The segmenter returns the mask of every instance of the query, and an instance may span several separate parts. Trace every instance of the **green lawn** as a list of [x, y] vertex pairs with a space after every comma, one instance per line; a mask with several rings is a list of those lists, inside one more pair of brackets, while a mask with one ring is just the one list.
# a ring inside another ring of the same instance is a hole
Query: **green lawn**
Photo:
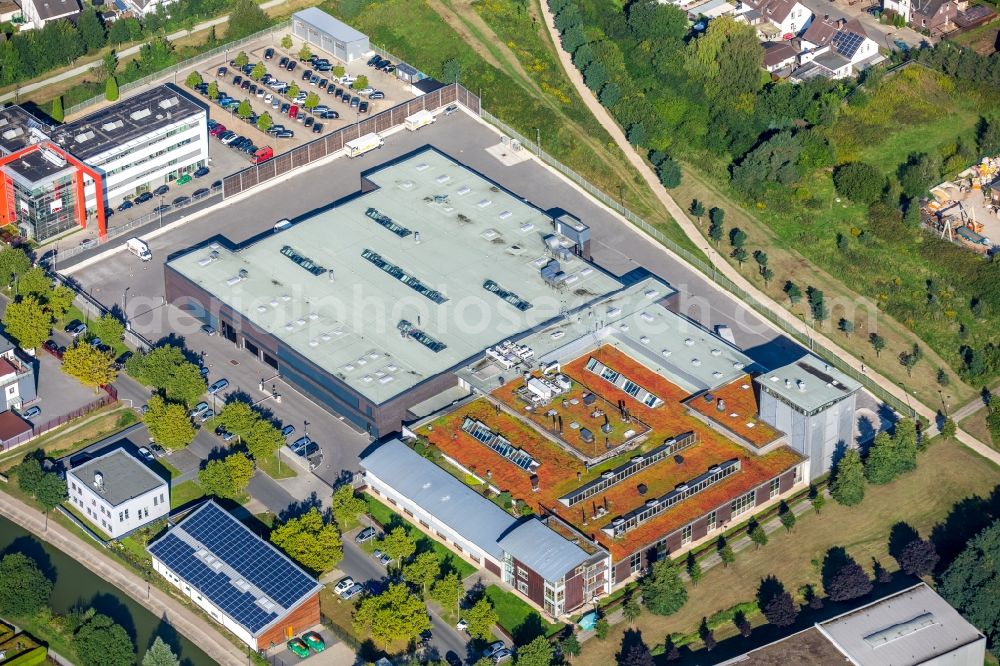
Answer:
[[197, 482], [193, 480], [189, 480], [176, 485], [171, 488], [171, 510], [183, 506], [189, 502], [203, 497], [205, 493]]
[[518, 645], [524, 645], [540, 635], [548, 637], [560, 631], [565, 625], [549, 623], [533, 608], [513, 593], [502, 589], [495, 585], [489, 585], [485, 591], [486, 597], [491, 601], [499, 619], [499, 624], [512, 636]]
[[[758, 550], [750, 548], [737, 553], [734, 566], [709, 568], [697, 586], [689, 588], [689, 601], [676, 615], [661, 617], [644, 612], [632, 628], [642, 632], [650, 644], [661, 642], [668, 633], [685, 634], [696, 630], [702, 618], [742, 602], [753, 600], [759, 580], [770, 575], [778, 576], [786, 588], [801, 602], [797, 591], [807, 584], [821, 586], [821, 564], [827, 550], [840, 546], [870, 572], [874, 557], [887, 569], [896, 570], [898, 565], [888, 554], [888, 537], [893, 525], [905, 521], [927, 539], [933, 528], [942, 522], [957, 503], [971, 496], [987, 497], [1000, 484], [1000, 469], [961, 445], [938, 439], [919, 457], [917, 470], [887, 485], [867, 487], [865, 499], [859, 506], [848, 508], [829, 500], [819, 516], [810, 511], [800, 517], [791, 533], [780, 530], [769, 535], [769, 543]], [[587, 641], [582, 655], [573, 661], [575, 666], [604, 666], [613, 662], [627, 626], [614, 625], [607, 641]], [[732, 624], [718, 628], [714, 635], [720, 640], [737, 634]]]
[[273, 479], [284, 479], [296, 477], [297, 473], [295, 466], [286, 458], [281, 458], [279, 463], [280, 452], [275, 452], [274, 455], [256, 461], [257, 467]]
[[430, 538], [410, 522], [404, 519], [384, 504], [369, 495], [365, 495], [370, 516], [376, 521], [386, 527], [397, 524], [402, 526], [410, 536], [416, 540], [418, 551], [430, 550], [437, 554], [443, 569], [454, 570], [463, 579], [473, 574], [477, 569], [471, 564], [462, 559], [442, 544]]

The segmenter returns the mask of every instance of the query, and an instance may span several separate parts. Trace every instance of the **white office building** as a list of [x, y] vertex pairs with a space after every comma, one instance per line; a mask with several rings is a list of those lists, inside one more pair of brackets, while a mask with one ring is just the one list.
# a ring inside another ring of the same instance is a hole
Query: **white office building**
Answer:
[[[79, 120], [63, 125], [53, 132], [52, 139], [75, 157], [102, 174], [107, 205], [115, 205], [125, 197], [152, 190], [208, 164], [209, 154], [207, 109], [181, 89], [170, 83], [143, 92], [100, 110]], [[93, 209], [97, 206], [93, 180], [88, 178], [85, 187], [87, 209]]]
[[117, 539], [149, 523], [167, 515], [170, 507], [169, 484], [138, 459], [121, 447], [69, 470], [67, 476], [69, 500], [76, 510], [84, 515], [94, 526], [99, 528], [110, 538]]

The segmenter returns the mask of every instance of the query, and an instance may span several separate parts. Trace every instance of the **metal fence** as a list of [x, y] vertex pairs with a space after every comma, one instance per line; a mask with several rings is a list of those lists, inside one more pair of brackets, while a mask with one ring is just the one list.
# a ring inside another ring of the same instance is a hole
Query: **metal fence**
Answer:
[[[88, 318], [98, 319], [107, 313], [117, 316], [107, 307], [89, 294], [76, 282], [58, 273], [52, 273], [56, 279], [61, 284], [75, 291], [74, 303]], [[126, 328], [122, 338], [128, 346], [142, 352], [148, 352], [153, 346], [152, 342], [130, 328]], [[125, 317], [123, 312], [119, 318]]]
[[[97, 246], [104, 245], [113, 239], [126, 234], [136, 229], [155, 222], [162, 224], [164, 215], [173, 212], [197, 206], [199, 208], [214, 196], [222, 192], [222, 186], [217, 186], [208, 194], [180, 205], [163, 204], [154, 211], [134, 219], [120, 226], [109, 228], [105, 237], [96, 239]], [[82, 246], [60, 249], [57, 254], [53, 255], [51, 262], [56, 265], [61, 261], [66, 260], [93, 249], [94, 245]]]
[[347, 142], [369, 133], [383, 132], [403, 124], [405, 118], [421, 110], [432, 110], [456, 102], [478, 111], [479, 99], [457, 84], [452, 84], [402, 103], [288, 151], [280, 154], [259, 165], [254, 165], [225, 177], [223, 181], [224, 198], [228, 198], [326, 157], [342, 149]]
[[[202, 64], [217, 57], [221, 54], [228, 60], [228, 54], [239, 49], [240, 47], [266, 36], [273, 36], [278, 32], [287, 32], [290, 28], [290, 21], [283, 22], [244, 38], [220, 46], [178, 63], [173, 66], [120, 86], [119, 93], [123, 94], [131, 90], [142, 87], [171, 75], [176, 78], [177, 74], [188, 68]], [[85, 101], [67, 108], [65, 112], [65, 116], [71, 116], [89, 107], [106, 101], [106, 96], [99, 95]]]
[[[790, 337], [811, 351], [815, 351], [816, 346], [812, 337], [803, 333], [782, 318], [778, 317], [766, 306], [749, 293], [718, 272], [713, 266], [667, 237], [660, 231], [574, 171], [541, 149], [539, 145], [525, 137], [501, 120], [484, 110], [477, 109], [479, 102], [478, 97], [474, 108], [461, 99], [457, 100], [479, 114], [483, 119], [497, 127], [510, 137], [519, 141], [524, 148], [536, 154], [540, 159], [566, 176], [606, 206], [613, 209], [702, 273], [720, 287], [738, 296], [741, 301], [780, 329]], [[860, 383], [874, 395], [900, 413], [913, 418], [916, 414], [914, 410], [883, 388], [868, 376], [855, 370], [839, 356], [827, 354], [825, 358], [843, 372]]]
[[117, 402], [117, 392], [114, 387], [101, 387], [105, 393], [95, 400], [66, 414], [58, 416], [41, 423], [33, 424], [31, 430], [4, 441], [3, 448], [5, 452], [66, 423], [102, 407], [113, 404]]

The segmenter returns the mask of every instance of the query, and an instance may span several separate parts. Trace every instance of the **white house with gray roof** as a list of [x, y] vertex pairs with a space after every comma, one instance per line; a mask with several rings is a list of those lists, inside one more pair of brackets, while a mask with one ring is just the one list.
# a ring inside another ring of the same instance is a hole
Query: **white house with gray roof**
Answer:
[[755, 381], [760, 390], [759, 410], [761, 419], [786, 434], [790, 446], [810, 458], [810, 481], [832, 469], [834, 455], [840, 447], [849, 447], [853, 442], [856, 413], [856, 396], [861, 387], [860, 383], [816, 357], [807, 355], [790, 364], [759, 375]]
[[572, 542], [537, 518], [517, 519], [432, 462], [422, 457], [400, 440], [395, 439], [378, 446], [361, 459], [368, 491], [381, 498], [432, 537], [446, 544], [480, 567], [489, 570], [551, 617], [557, 618], [582, 606], [594, 597], [609, 592], [609, 554], [581, 535]]
[[170, 508], [170, 497], [169, 484], [141, 461], [121, 447], [69, 470], [67, 474], [69, 502], [95, 526], [100, 528], [109, 538], [117, 539], [147, 524], [167, 515]]

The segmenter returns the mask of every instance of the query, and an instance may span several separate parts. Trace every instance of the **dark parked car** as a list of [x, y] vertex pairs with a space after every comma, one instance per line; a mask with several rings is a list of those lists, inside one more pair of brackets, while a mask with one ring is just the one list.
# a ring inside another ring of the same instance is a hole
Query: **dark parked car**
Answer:
[[342, 98], [344, 92], [342, 88], [337, 88], [334, 93], [335, 100], [337, 98]]
[[302, 75], [301, 79], [304, 81], [308, 81], [312, 78], [313, 74], [314, 73], [310, 70], [305, 70]]
[[202, 166], [193, 173], [194, 178], [200, 178], [205, 176], [209, 174], [210, 170], [207, 166]]
[[297, 63], [293, 60], [289, 60], [289, 61], [286, 67], [287, 71], [291, 72], [295, 70], [297, 66]]
[[322, 113], [321, 117], [325, 119], [337, 119], [340, 117], [338, 112], [334, 110], [329, 110]]
[[244, 79], [240, 86], [241, 90], [248, 90], [251, 85], [251, 81], [248, 79]]
[[125, 200], [119, 205], [117, 210], [120, 212], [127, 210], [133, 207], [133, 202], [129, 200]]
[[323, 129], [323, 127], [322, 123], [315, 122], [312, 126], [312, 132], [318, 134], [322, 133]]
[[273, 48], [269, 48], [265, 50], [264, 55], [264, 59], [269, 60], [273, 58], [274, 54], [274, 50]]
[[180, 206], [185, 205], [191, 201], [191, 198], [188, 196], [181, 196], [176, 198], [173, 202], [172, 206]]
[[243, 81], [243, 77], [239, 75], [236, 75], [233, 80], [233, 85], [235, 86], [239, 86], [241, 85]]
[[163, 204], [154, 208], [152, 212], [161, 214], [170, 210], [170, 205]]
[[368, 113], [369, 109], [369, 104], [370, 103], [362, 101], [364, 102], [360, 102], [358, 109], [359, 113]]
[[313, 116], [307, 117], [304, 123], [304, 127], [309, 127], [313, 126], [314, 122], [315, 122]]
[[169, 192], [170, 187], [164, 184], [156, 188], [152, 193], [156, 196], [162, 196]]
[[153, 194], [149, 192], [145, 192], [137, 196], [132, 202], [137, 205], [141, 204], [153, 199]]
[[223, 66], [224, 67], [219, 67], [217, 71], [217, 77], [223, 77], [227, 76], [228, 72], [228, 71], [227, 67]]
[[210, 188], [201, 188], [192, 193], [192, 198], [196, 200], [204, 197], [210, 194]]
[[223, 184], [222, 180], [217, 180], [212, 183], [210, 187], [213, 189], [221, 188]]
[[284, 130], [276, 134], [276, 138], [294, 138], [294, 132], [290, 130]]
[[350, 101], [350, 106], [353, 108], [358, 108], [361, 102], [360, 98], [356, 96], [352, 96], [351, 100]]
[[284, 68], [288, 65], [289, 59], [287, 56], [282, 56], [279, 61], [278, 65], [279, 67]]

